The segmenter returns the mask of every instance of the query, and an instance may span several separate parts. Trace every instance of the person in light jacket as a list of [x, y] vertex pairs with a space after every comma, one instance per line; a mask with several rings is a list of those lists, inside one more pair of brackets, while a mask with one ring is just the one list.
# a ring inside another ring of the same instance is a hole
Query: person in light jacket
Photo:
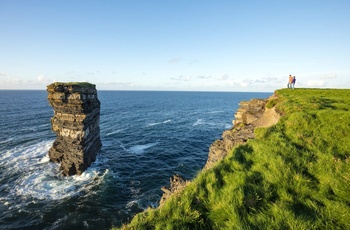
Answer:
[[287, 87], [290, 88], [292, 87], [292, 83], [293, 79], [292, 75], [289, 75], [289, 78], [288, 82]]
[[291, 87], [294, 91], [294, 87], [296, 80], [296, 79], [294, 75], [291, 82]]

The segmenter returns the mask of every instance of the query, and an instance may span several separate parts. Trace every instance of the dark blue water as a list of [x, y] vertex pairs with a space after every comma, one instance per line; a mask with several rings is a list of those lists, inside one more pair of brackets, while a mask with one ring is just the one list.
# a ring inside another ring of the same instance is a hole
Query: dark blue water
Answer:
[[193, 178], [206, 162], [209, 146], [214, 140], [219, 138], [224, 130], [231, 127], [234, 114], [240, 101], [255, 98], [267, 98], [272, 93], [239, 93], [185, 92], [99, 91], [98, 96], [101, 103], [101, 138], [103, 146], [95, 163], [82, 176], [62, 177], [58, 171], [59, 165], [49, 162], [48, 151], [55, 138], [55, 134], [51, 131], [50, 122], [53, 112], [47, 101], [47, 93], [43, 91], [0, 91], [0, 229], [108, 229], [112, 226], [119, 226], [129, 220], [135, 214], [150, 206], [156, 207], [162, 194], [160, 187], [169, 184], [169, 177], [177, 173], [188, 179]]

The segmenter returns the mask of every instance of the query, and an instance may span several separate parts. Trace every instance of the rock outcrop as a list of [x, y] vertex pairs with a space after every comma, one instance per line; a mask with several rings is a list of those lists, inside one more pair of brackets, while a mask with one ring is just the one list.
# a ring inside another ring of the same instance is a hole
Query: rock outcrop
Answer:
[[177, 192], [182, 190], [183, 188], [187, 186], [188, 182], [189, 184], [190, 182], [182, 178], [180, 175], [176, 174], [177, 175], [173, 175], [170, 179], [170, 186], [168, 187], [163, 186], [161, 189], [163, 192], [163, 194], [160, 201], [160, 207], [163, 203], [164, 204], [168, 197]]
[[[232, 128], [223, 132], [221, 139], [214, 141], [210, 147], [207, 161], [203, 169], [206, 170], [211, 168], [217, 162], [225, 158], [228, 154], [235, 146], [245, 144], [250, 139], [254, 139], [254, 129], [257, 127], [268, 127], [277, 123], [281, 115], [277, 112], [274, 107], [270, 108], [266, 108], [266, 104], [269, 100], [276, 99], [276, 95], [274, 95], [267, 99], [253, 99], [249, 101], [243, 101], [239, 103], [240, 107], [235, 113]], [[163, 195], [160, 201], [160, 205], [164, 204], [168, 197], [182, 190], [191, 181], [186, 181], [178, 175], [174, 175], [170, 180], [170, 187], [162, 187]]]
[[222, 159], [227, 156], [234, 146], [244, 144], [250, 139], [254, 139], [254, 129], [257, 127], [268, 127], [277, 123], [281, 115], [276, 112], [275, 108], [266, 108], [266, 104], [268, 100], [276, 97], [274, 95], [268, 99], [253, 99], [249, 101], [243, 101], [239, 103], [240, 107], [235, 114], [235, 119], [233, 122], [233, 127], [229, 130], [225, 130], [222, 135], [222, 139], [216, 141], [210, 146], [209, 151], [208, 158], [204, 168], [205, 169], [211, 168], [214, 164]]
[[47, 86], [49, 104], [54, 108], [54, 115], [51, 120], [52, 130], [58, 135], [49, 151], [50, 160], [54, 162], [60, 163], [60, 168], [65, 176], [69, 175], [82, 174], [91, 164], [95, 159], [101, 147], [99, 121], [100, 123], [100, 102], [97, 96], [97, 91], [95, 85], [88, 83], [61, 83], [57, 82]]

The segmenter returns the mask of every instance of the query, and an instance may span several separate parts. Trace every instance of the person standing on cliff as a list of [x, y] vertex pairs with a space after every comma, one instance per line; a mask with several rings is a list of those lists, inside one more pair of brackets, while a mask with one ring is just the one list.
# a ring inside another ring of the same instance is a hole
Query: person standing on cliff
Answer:
[[290, 88], [292, 87], [292, 83], [293, 79], [292, 75], [290, 73], [288, 82], [287, 87]]
[[296, 80], [296, 79], [294, 75], [291, 82], [291, 87], [294, 91], [294, 87]]

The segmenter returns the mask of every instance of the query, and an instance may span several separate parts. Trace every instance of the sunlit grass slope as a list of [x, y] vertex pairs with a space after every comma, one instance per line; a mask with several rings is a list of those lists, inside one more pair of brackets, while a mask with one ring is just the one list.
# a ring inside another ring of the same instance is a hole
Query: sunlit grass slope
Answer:
[[276, 91], [278, 99], [268, 103], [268, 106], [274, 106], [284, 114], [277, 125], [267, 128], [260, 128], [255, 130], [256, 138], [246, 145], [235, 148], [229, 156], [213, 168], [199, 173], [190, 185], [180, 194], [169, 199], [165, 205], [157, 209], [149, 209], [135, 216], [131, 223], [122, 227], [124, 229], [350, 229], [350, 90], [320, 89], [298, 89], [294, 90], [284, 89]]

